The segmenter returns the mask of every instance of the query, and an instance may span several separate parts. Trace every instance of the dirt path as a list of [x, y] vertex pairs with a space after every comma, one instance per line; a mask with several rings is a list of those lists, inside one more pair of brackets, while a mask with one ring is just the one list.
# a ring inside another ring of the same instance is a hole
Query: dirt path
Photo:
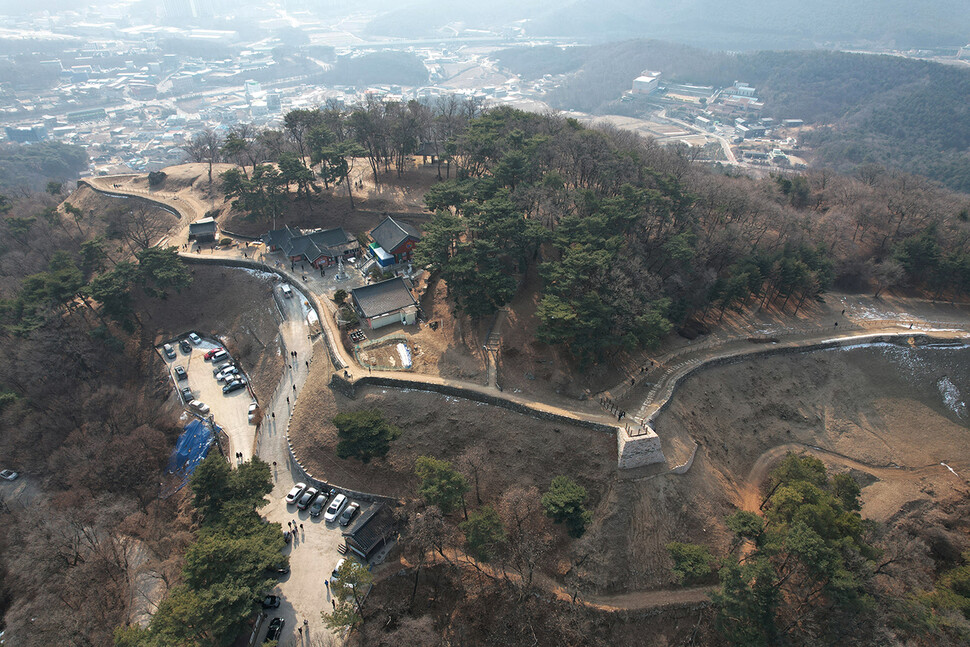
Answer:
[[890, 464], [878, 465], [861, 461], [837, 452], [819, 447], [797, 443], [789, 443], [771, 448], [758, 457], [747, 476], [744, 489], [741, 493], [742, 509], [755, 513], [759, 512], [762, 501], [761, 485], [765, 482], [771, 470], [790, 452], [798, 454], [811, 454], [827, 461], [863, 471], [887, 482], [910, 481], [918, 480], [921, 474], [929, 470], [939, 470], [948, 469], [945, 465], [937, 463], [915, 467]]
[[[710, 601], [710, 593], [716, 589], [712, 586], [668, 588], [609, 595], [589, 595], [562, 587], [556, 580], [536, 571], [533, 575], [533, 584], [558, 600], [564, 601], [607, 612], [654, 609], [674, 606], [698, 604]], [[478, 570], [495, 580], [506, 579], [521, 583], [522, 577], [516, 572], [498, 568], [488, 563], [477, 563], [465, 553], [456, 549], [445, 550], [448, 556], [447, 560], [437, 553], [432, 553], [426, 556], [426, 563], [443, 563], [447, 561], [472, 572]], [[375, 570], [375, 583], [396, 574], [403, 568], [414, 568], [414, 565], [399, 557], [397, 561], [384, 563]]]

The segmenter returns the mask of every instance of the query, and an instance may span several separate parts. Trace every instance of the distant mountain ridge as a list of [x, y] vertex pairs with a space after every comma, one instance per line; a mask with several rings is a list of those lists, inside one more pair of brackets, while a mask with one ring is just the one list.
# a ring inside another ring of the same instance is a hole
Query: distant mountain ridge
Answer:
[[368, 26], [369, 34], [402, 37], [425, 37], [440, 35], [439, 28], [452, 23], [462, 23], [467, 28], [498, 29], [520, 20], [527, 35], [576, 37], [594, 42], [632, 38], [657, 38], [708, 47], [741, 50], [879, 45], [900, 47], [963, 46], [970, 38], [970, 4], [960, 0], [778, 0], [768, 3], [761, 0], [680, 0], [578, 0], [563, 4], [502, 0], [493, 3], [445, 4], [422, 0], [406, 4], [373, 20]]

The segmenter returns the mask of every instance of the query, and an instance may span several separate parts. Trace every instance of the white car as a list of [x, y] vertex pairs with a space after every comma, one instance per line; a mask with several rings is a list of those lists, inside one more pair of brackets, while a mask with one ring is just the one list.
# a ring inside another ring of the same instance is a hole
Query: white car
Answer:
[[301, 482], [296, 484], [290, 492], [286, 495], [285, 500], [287, 504], [294, 504], [298, 500], [302, 493], [306, 490], [307, 486], [306, 484]]
[[203, 415], [207, 415], [210, 411], [209, 406], [202, 402], [198, 400], [193, 400], [189, 403], [189, 407], [193, 409], [199, 413]]
[[340, 513], [347, 502], [347, 497], [342, 494], [338, 494], [333, 499], [324, 516], [325, 522], [333, 522]]
[[188, 337], [192, 344], [196, 346], [200, 345], [203, 342], [200, 336], [194, 332], [189, 333]]
[[2, 470], [0, 473], [0, 478], [9, 481], [14, 481], [19, 477], [19, 473], [12, 470]]
[[253, 402], [249, 405], [248, 412], [248, 420], [249, 424], [253, 424], [258, 408], [258, 403]]
[[333, 570], [330, 578], [331, 582], [335, 581], [339, 576], [339, 571], [340, 569], [346, 561], [346, 558], [340, 558], [336, 564]]
[[238, 368], [231, 366], [225, 369], [219, 373], [215, 376], [217, 381], [228, 382], [232, 381], [239, 372]]

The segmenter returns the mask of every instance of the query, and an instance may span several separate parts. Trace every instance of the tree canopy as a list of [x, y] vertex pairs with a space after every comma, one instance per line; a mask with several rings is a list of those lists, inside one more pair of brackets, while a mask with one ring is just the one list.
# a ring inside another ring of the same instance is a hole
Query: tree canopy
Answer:
[[415, 464], [415, 473], [421, 481], [419, 489], [420, 494], [427, 504], [436, 506], [446, 515], [464, 505], [464, 497], [470, 488], [468, 481], [464, 476], [454, 469], [449, 462], [427, 456], [419, 456]]
[[548, 490], [543, 494], [541, 500], [544, 511], [556, 524], [564, 523], [570, 535], [574, 537], [581, 537], [592, 519], [592, 513], [584, 507], [588, 495], [585, 489], [567, 476], [560, 475], [553, 479]]
[[381, 412], [375, 408], [338, 414], [333, 420], [338, 432], [337, 456], [341, 458], [356, 458], [367, 464], [372, 458], [381, 458], [387, 455], [391, 442], [400, 436], [401, 430], [386, 420]]

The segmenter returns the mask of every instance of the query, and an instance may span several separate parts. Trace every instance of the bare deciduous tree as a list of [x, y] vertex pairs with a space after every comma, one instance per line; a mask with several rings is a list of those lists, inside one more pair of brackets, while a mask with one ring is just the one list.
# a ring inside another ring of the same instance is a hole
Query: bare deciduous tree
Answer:
[[199, 133], [182, 147], [190, 161], [208, 164], [208, 181], [211, 186], [212, 183], [212, 173], [213, 165], [221, 160], [222, 150], [222, 139], [212, 128], [207, 128]]

